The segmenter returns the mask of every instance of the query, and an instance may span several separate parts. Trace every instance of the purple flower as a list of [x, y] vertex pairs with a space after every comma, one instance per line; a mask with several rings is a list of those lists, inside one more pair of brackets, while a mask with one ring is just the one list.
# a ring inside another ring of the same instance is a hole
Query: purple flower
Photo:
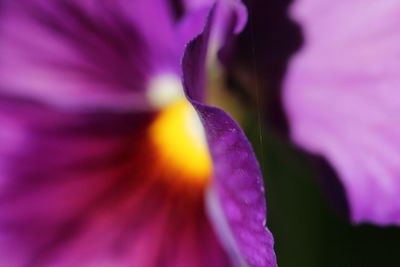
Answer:
[[400, 98], [399, 90], [400, 41], [398, 33], [400, 8], [400, 2], [395, 0], [382, 1], [364, 0], [323, 1], [299, 0], [292, 9], [294, 16], [304, 29], [305, 45], [291, 64], [285, 86], [284, 99], [292, 130], [292, 136], [297, 143], [312, 152], [323, 155], [331, 162], [337, 171], [345, 188], [350, 206], [352, 220], [357, 223], [368, 222], [384, 225], [400, 224]]
[[265, 200], [260, 170], [250, 145], [239, 126], [222, 110], [205, 104], [203, 98], [206, 81], [206, 60], [209, 44], [221, 47], [225, 39], [243, 26], [244, 8], [235, 0], [206, 1], [118, 0], [5, 0], [0, 5], [0, 266], [14, 267], [25, 266], [97, 266], [167, 266], [174, 267], [219, 266], [276, 266], [272, 236], [265, 226]]

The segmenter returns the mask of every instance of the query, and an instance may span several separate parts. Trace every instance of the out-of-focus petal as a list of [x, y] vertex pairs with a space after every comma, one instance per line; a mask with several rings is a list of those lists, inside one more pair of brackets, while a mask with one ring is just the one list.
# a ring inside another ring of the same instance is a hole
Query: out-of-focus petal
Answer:
[[[62, 267], [81, 266], [155, 266], [178, 267], [229, 266], [229, 259], [215, 236], [204, 207], [204, 187], [180, 182], [182, 171], [161, 158], [148, 133], [149, 126], [154, 122], [154, 115], [144, 114], [67, 114], [34, 104], [2, 99], [0, 103], [0, 164], [0, 266], [14, 267], [31, 266], [58, 266]], [[182, 177], [184, 182], [191, 177]]]
[[[182, 56], [185, 42], [195, 37], [200, 31], [201, 18], [196, 20], [196, 25], [190, 23], [183, 39], [173, 16], [169, 2], [158, 0], [142, 0], [133, 2], [126, 0], [106, 1], [85, 0], [79, 1], [53, 0], [8, 0], [2, 2], [0, 17], [0, 93], [32, 99], [67, 109], [81, 109], [86, 110], [101, 109], [138, 110], [148, 108], [149, 102], [145, 93], [152, 78], [160, 73], [171, 73], [180, 77], [179, 63]], [[192, 21], [189, 14], [185, 14], [186, 20]], [[193, 14], [198, 12], [194, 9]]]
[[381, 1], [366, 0], [323, 1], [299, 0], [294, 7], [293, 14], [303, 27], [305, 38], [305, 44], [302, 50], [293, 61], [287, 77], [284, 98], [294, 140], [301, 146], [314, 153], [324, 155], [336, 169], [346, 190], [351, 209], [351, 217], [354, 222], [370, 222], [384, 225], [391, 224], [400, 224], [400, 127], [400, 38], [398, 34], [400, 7], [400, 2], [395, 0]]
[[218, 30], [222, 38], [228, 32], [226, 27], [232, 26], [228, 24], [233, 21], [232, 20], [231, 16], [236, 16], [235, 21], [236, 19], [234, 30], [235, 34], [236, 33], [240, 32], [244, 27], [247, 20], [247, 11], [241, 0], [186, 0], [182, 0], [182, 4], [185, 10], [189, 11], [194, 10], [198, 10], [205, 7], [210, 7], [214, 5], [220, 6], [215, 10], [216, 14], [213, 28]]
[[[213, 5], [207, 5], [198, 8], [194, 10], [191, 10], [187, 13], [182, 18], [179, 22], [178, 26], [180, 41], [183, 45], [186, 45], [199, 34], [201, 33], [205, 25], [206, 20], [212, 6]], [[193, 33], [195, 28], [198, 34], [194, 36]]]
[[[203, 98], [201, 92], [204, 88], [206, 55], [212, 32], [210, 23], [201, 36], [189, 44], [183, 61], [184, 79], [184, 84], [187, 96], [199, 114], [205, 129], [213, 164], [213, 181], [207, 197], [208, 214], [213, 222], [218, 234], [230, 256], [238, 266], [266, 267], [277, 265], [273, 248], [273, 238], [266, 226], [266, 208], [263, 184], [259, 167], [251, 146], [240, 128], [225, 112], [218, 108], [209, 106], [202, 103]], [[235, 25], [236, 16], [231, 16], [231, 25]]]
[[215, 6], [215, 13], [212, 29], [210, 35], [210, 47], [208, 53], [210, 58], [214, 60], [217, 59], [217, 54], [223, 46], [226, 46], [227, 42], [233, 36], [231, 32], [237, 33], [241, 32], [246, 24], [247, 20], [247, 10], [241, 0], [182, 0], [182, 6], [189, 14], [202, 9]]

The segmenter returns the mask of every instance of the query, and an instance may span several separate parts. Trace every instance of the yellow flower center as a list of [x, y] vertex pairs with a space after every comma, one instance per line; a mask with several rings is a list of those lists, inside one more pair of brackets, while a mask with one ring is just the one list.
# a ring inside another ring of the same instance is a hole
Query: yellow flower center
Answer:
[[212, 163], [208, 149], [203, 126], [196, 111], [186, 99], [183, 98], [179, 100], [163, 109], [157, 117], [149, 129], [150, 139], [154, 144], [159, 155], [164, 162], [167, 163], [168, 168], [171, 167], [176, 170], [178, 174], [176, 178], [195, 182], [204, 183], [209, 180], [212, 170]]

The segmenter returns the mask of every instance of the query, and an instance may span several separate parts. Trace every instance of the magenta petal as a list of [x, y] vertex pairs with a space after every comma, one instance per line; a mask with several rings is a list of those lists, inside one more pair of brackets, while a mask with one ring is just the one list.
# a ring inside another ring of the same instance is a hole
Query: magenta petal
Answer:
[[66, 114], [32, 104], [8, 100], [0, 102], [0, 214], [0, 266], [14, 267], [33, 266], [49, 267], [56, 266], [64, 267], [135, 266], [195, 267], [214, 266], [229, 267], [229, 259], [216, 237], [205, 212], [203, 191], [193, 192], [180, 191], [172, 185], [164, 182], [168, 166], [158, 162], [154, 149], [146, 138], [147, 125], [152, 121], [152, 114]]
[[400, 98], [400, 38], [398, 34], [400, 6], [399, 1], [369, 1], [355, 0], [333, 1], [319, 1], [299, 0], [293, 10], [294, 15], [303, 27], [305, 36], [305, 46], [291, 64], [284, 94], [285, 105], [287, 110], [294, 140], [301, 146], [314, 153], [324, 155], [336, 169], [346, 190], [351, 209], [352, 220], [357, 223], [368, 222], [384, 225], [391, 224], [400, 225]]
[[[224, 111], [201, 103], [202, 99], [202, 93], [205, 77], [205, 58], [211, 32], [210, 22], [214, 21], [211, 15], [208, 25], [202, 35], [189, 44], [183, 61], [184, 83], [187, 95], [198, 112], [205, 128], [214, 167], [214, 180], [207, 197], [209, 215], [219, 236], [230, 256], [237, 266], [268, 267], [276, 266], [276, 260], [273, 248], [273, 236], [266, 227], [266, 209], [263, 182], [258, 163], [249, 142], [240, 128]], [[237, 17], [230, 15], [232, 26]], [[214, 15], [219, 13], [214, 10]]]
[[[263, 182], [257, 161], [250, 145], [239, 126], [224, 112], [218, 109], [199, 104], [195, 104], [204, 124], [206, 130], [214, 165], [215, 178], [214, 187], [216, 198], [209, 200], [209, 208], [217, 228], [223, 236], [224, 242], [231, 242], [232, 238], [226, 235], [230, 232], [236, 244], [226, 244], [233, 253], [237, 250], [243, 258], [244, 262], [254, 267], [276, 266], [276, 260], [273, 248], [273, 236], [266, 227], [266, 209]], [[228, 225], [231, 229], [223, 229]], [[218, 214], [219, 209], [222, 214]]]
[[[193, 23], [188, 23], [184, 38], [179, 28], [180, 22], [176, 22], [169, 2], [162, 0], [139, 0], [134, 2], [127, 0], [106, 1], [86, 0], [19, 0], [15, 1], [2, 1], [0, 19], [0, 94], [17, 96], [70, 110], [92, 110], [96, 109], [133, 110], [150, 109], [145, 93], [153, 77], [160, 73], [170, 73], [180, 76], [179, 64], [184, 48], [183, 43], [195, 37], [202, 30], [198, 26], [193, 28]], [[192, 22], [191, 15], [196, 16], [198, 10], [194, 10], [189, 14], [185, 14], [185, 19]], [[199, 26], [201, 18], [197, 18], [195, 23]]]
[[[186, 187], [178, 189], [166, 183], [166, 175], [171, 173], [172, 179], [180, 175], [180, 169], [168, 174], [169, 162], [158, 162], [156, 150], [148, 139], [147, 127], [152, 121], [154, 114], [136, 112], [146, 105], [143, 94], [148, 76], [170, 68], [178, 74], [179, 60], [183, 48], [181, 42], [174, 43], [174, 35], [189, 40], [190, 31], [170, 33], [169, 15], [165, 20], [163, 9], [166, 1], [138, 1], [134, 7], [131, 1], [103, 1], [98, 5], [98, 1], [30, 0], [6, 1], [2, 7], [0, 26], [0, 142], [0, 266], [14, 267], [31, 266], [51, 267], [92, 266], [155, 266], [176, 267], [231, 266], [230, 258], [222, 247], [206, 214], [203, 186], [199, 192]], [[159, 29], [160, 35], [152, 34]], [[152, 14], [158, 19], [156, 23]]]
[[[97, 1], [20, 0], [5, 2], [0, 25], [0, 63], [0, 125], [0, 239], [0, 266], [16, 267], [29, 266], [97, 266], [135, 266], [198, 267], [209, 266], [228, 267], [234, 265], [226, 250], [237, 246], [229, 244], [223, 249], [214, 229], [219, 227], [209, 222], [204, 201], [204, 192], [185, 187], [181, 191], [166, 183], [166, 175], [178, 176], [181, 172], [169, 173], [170, 164], [158, 161], [156, 150], [148, 139], [147, 127], [152, 121], [154, 114], [131, 112], [109, 112], [108, 108], [127, 111], [142, 108], [134, 105], [143, 103], [142, 95], [147, 76], [168, 66], [175, 70], [180, 49], [175, 50], [170, 47], [169, 21], [159, 9], [145, 1], [138, 2], [134, 8], [129, 1], [105, 1], [99, 6]], [[247, 250], [243, 257], [254, 266], [263, 266], [255, 256], [249, 256], [251, 246], [244, 240], [247, 229], [245, 225], [229, 220], [240, 250]], [[260, 182], [258, 166], [246, 140], [243, 148], [251, 155], [249, 166], [255, 168], [256, 181]], [[161, 36], [150, 34], [160, 22], [163, 27]], [[264, 219], [265, 207], [262, 197], [258, 208], [263, 215], [255, 220]], [[261, 220], [257, 229], [270, 237]], [[149, 20], [150, 10], [159, 19], [157, 23]], [[18, 79], [17, 74], [22, 75], [27, 79]], [[13, 25], [21, 31], [12, 31]], [[262, 195], [260, 184], [257, 192]], [[186, 30], [183, 38], [189, 38]], [[254, 235], [259, 233], [251, 228]], [[161, 4], [166, 1], [153, 1]]]
[[[185, 15], [183, 17], [180, 21], [178, 27], [179, 33], [179, 37], [181, 44], [185, 46], [196, 36], [201, 33], [204, 28], [206, 20], [212, 6], [213, 5], [206, 5], [190, 11]], [[192, 34], [196, 31], [196, 35]]]

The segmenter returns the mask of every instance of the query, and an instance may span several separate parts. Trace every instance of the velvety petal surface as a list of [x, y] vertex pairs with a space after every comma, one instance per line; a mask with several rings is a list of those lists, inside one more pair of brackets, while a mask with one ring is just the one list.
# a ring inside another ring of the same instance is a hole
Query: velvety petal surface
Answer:
[[304, 47], [291, 64], [284, 93], [284, 99], [292, 131], [292, 136], [299, 145], [314, 153], [324, 155], [333, 165], [346, 189], [348, 200], [350, 204], [352, 220], [357, 223], [368, 222], [384, 225], [400, 223], [400, 54], [400, 38], [398, 29], [400, 24], [400, 2], [395, 0], [381, 1], [367, 0], [323, 1], [299, 0], [293, 8], [293, 15], [303, 28], [305, 39]]
[[[203, 97], [201, 93], [204, 88], [206, 55], [209, 48], [212, 31], [210, 25], [207, 26], [202, 35], [189, 44], [183, 61], [184, 79], [185, 89], [188, 97], [200, 116], [205, 129], [213, 164], [214, 171], [212, 184], [209, 189], [207, 200], [208, 213], [213, 222], [220, 238], [237, 266], [246, 266], [259, 267], [276, 266], [275, 254], [273, 248], [273, 236], [266, 227], [266, 209], [263, 182], [259, 167], [251, 146], [240, 127], [223, 110], [202, 103]], [[235, 26], [237, 16], [230, 16], [230, 25]], [[233, 34], [234, 27], [230, 27], [230, 34]], [[230, 6], [225, 6], [223, 10], [228, 10]], [[218, 14], [218, 10], [214, 10], [214, 15]]]
[[[184, 45], [201, 31], [204, 24], [205, 15], [200, 16], [197, 9], [184, 14], [185, 31], [180, 30], [182, 22], [176, 21], [173, 15], [173, 8], [170, 1], [158, 0], [141, 0], [137, 1], [119, 0], [115, 1], [107, 0], [98, 1], [94, 0], [53, 0], [7, 0], [1, 2], [0, 25], [0, 89], [3, 94], [22, 96], [28, 99], [34, 99], [51, 105], [68, 109], [81, 109], [86, 110], [97, 109], [140, 110], [149, 108], [149, 101], [145, 94], [151, 79], [159, 74], [166, 74], [180, 75], [179, 63], [183, 53]], [[196, 19], [191, 18], [192, 13]]]
[[[147, 109], [144, 96], [147, 80], [158, 72], [172, 71], [173, 75], [179, 75], [179, 64], [184, 42], [190, 40], [191, 33], [198, 32], [204, 27], [200, 22], [204, 14], [192, 20], [185, 15], [186, 30], [179, 31], [180, 23], [174, 22], [178, 33], [170, 32], [170, 18], [165, 16], [164, 1], [137, 1], [134, 7], [131, 1], [93, 1], [37, 1], [2, 1], [0, 27], [0, 266], [14, 267], [31, 266], [89, 267], [114, 266], [184, 267], [231, 266], [231, 259], [220, 244], [207, 215], [204, 200], [206, 185], [193, 182], [188, 174], [164, 155], [153, 139], [150, 129], [159, 117], [159, 113], [139, 111]], [[150, 33], [160, 29], [160, 35]]]
[[204, 201], [204, 186], [190, 183], [180, 168], [176, 168], [160, 156], [158, 149], [150, 137], [148, 130], [156, 118], [151, 114], [111, 114], [107, 113], [85, 114], [66, 114], [39, 105], [2, 98], [0, 102], [0, 165], [0, 265], [9, 267], [36, 266], [58, 266], [63, 267], [86, 266], [164, 266], [173, 267], [230, 266], [229, 259], [217, 239], [205, 212]]

